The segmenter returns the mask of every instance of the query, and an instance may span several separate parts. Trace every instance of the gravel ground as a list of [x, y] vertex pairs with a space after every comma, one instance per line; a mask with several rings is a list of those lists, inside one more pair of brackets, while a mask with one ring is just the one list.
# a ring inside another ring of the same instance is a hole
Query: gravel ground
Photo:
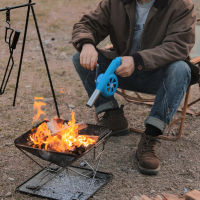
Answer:
[[[200, 122], [200, 118], [195, 116], [187, 115], [183, 137], [176, 142], [161, 141], [158, 150], [159, 157], [161, 158], [161, 172], [156, 176], [146, 176], [142, 175], [138, 172], [135, 160], [134, 155], [140, 136], [136, 133], [132, 133], [127, 136], [115, 138], [111, 138], [107, 143], [105, 152], [102, 159], [100, 170], [113, 174], [113, 181], [94, 195], [93, 199], [121, 199], [125, 200], [132, 199], [134, 195], [145, 194], [152, 197], [165, 192], [180, 194], [193, 189], [200, 189], [200, 144], [200, 130], [199, 126]], [[44, 111], [47, 113], [46, 118], [50, 118], [56, 114], [51, 93], [36, 34], [31, 16], [30, 26], [28, 33], [27, 42], [17, 98], [16, 107], [12, 107], [13, 97], [17, 74], [17, 67], [19, 62], [21, 39], [20, 44], [14, 54], [16, 63], [15, 67], [11, 76], [6, 93], [0, 97], [0, 199], [33, 200], [37, 198], [15, 193], [15, 188], [34, 174], [40, 169], [19, 151], [15, 147], [13, 143], [14, 139], [24, 133], [32, 127], [33, 109], [32, 110], [34, 96], [43, 96], [47, 105]], [[95, 6], [98, 0], [61, 0], [57, 1], [49, 0], [39, 0], [35, 8], [43, 39], [58, 103], [62, 118], [69, 119], [72, 106], [76, 114], [76, 118], [80, 121], [84, 121], [90, 123], [95, 123], [93, 110], [86, 108], [85, 104], [88, 98], [74, 69], [71, 60], [74, 50], [70, 42], [72, 25], [80, 18], [80, 16]], [[142, 127], [143, 122], [150, 109], [148, 106], [132, 104], [128, 104], [122, 98], [117, 97], [120, 103], [125, 104], [125, 112], [131, 126], [135, 125]], [[1, 59], [0, 68], [0, 81], [2, 77], [8, 57], [8, 51], [7, 46], [3, 43], [3, 39], [5, 22], [5, 17], [1, 12], [0, 17], [0, 42], [1, 48], [0, 55]], [[14, 27], [23, 31], [26, 10], [21, 8], [21, 12], [17, 11], [12, 11], [11, 22]], [[1, 0], [0, 6], [12, 5], [18, 3], [24, 3], [24, 0]], [[194, 86], [192, 93], [192, 98], [199, 97], [198, 86]], [[199, 0], [194, 1], [198, 17], [200, 17], [200, 4]], [[192, 108], [195, 110], [200, 109], [200, 104]], [[65, 93], [60, 93], [61, 89]]]

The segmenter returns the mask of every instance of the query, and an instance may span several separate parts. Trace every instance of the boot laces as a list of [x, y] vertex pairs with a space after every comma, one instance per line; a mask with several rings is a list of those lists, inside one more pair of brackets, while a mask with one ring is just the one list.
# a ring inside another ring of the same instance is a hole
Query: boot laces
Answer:
[[156, 155], [155, 148], [156, 144], [161, 142], [156, 138], [158, 137], [144, 136], [143, 145], [142, 152], [145, 153], [146, 156], [152, 155], [157, 157]]

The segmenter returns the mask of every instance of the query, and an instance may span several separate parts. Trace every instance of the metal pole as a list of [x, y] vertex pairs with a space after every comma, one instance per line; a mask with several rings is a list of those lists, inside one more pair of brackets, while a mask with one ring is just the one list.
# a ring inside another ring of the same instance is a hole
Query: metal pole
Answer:
[[60, 116], [57, 103], [55, 94], [52, 82], [50, 73], [46, 57], [44, 50], [44, 47], [43, 46], [41, 37], [37, 21], [33, 6], [31, 6], [31, 8], [35, 24], [37, 32], [38, 37], [40, 44], [41, 49], [42, 51], [43, 57], [45, 64], [47, 73], [49, 80], [50, 85], [54, 100], [55, 105], [58, 118], [60, 118]]
[[0, 9], [0, 12], [14, 9], [21, 8], [33, 5], [37, 4], [35, 3], [29, 3], [27, 4], [23, 4], [16, 6], [7, 7]]
[[[7, 80], [6, 83], [4, 84], [7, 74], [10, 64], [11, 59], [12, 60], [12, 64], [11, 69], [13, 65], [13, 56], [12, 58], [13, 54], [13, 50], [11, 50], [10, 53], [10, 55], [7, 65], [3, 79], [0, 89], [0, 93], [1, 91], [3, 95], [5, 88], [7, 84]], [[7, 79], [8, 81], [9, 78], [9, 74]]]
[[[3, 94], [4, 93], [9, 79], [14, 65], [14, 59], [12, 57], [12, 64], [10, 70], [8, 74], [7, 79], [4, 86], [2, 92], [3, 90]], [[13, 50], [12, 49], [12, 51], [13, 51]]]
[[33, 0], [29, 0], [29, 4], [28, 6], [26, 19], [25, 28], [23, 41], [21, 54], [19, 66], [17, 79], [15, 91], [13, 103], [13, 106], [15, 106], [16, 99], [18, 87], [19, 81], [21, 70], [23, 58], [25, 46], [27, 33], [28, 25], [29, 21], [30, 9], [30, 5], [32, 1]]

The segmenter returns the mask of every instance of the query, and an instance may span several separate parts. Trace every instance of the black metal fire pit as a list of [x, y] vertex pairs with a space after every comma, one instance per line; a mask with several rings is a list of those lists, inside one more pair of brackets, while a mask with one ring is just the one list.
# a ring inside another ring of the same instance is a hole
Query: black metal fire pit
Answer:
[[[91, 150], [97, 147], [103, 142], [105, 142], [105, 139], [110, 135], [111, 131], [111, 130], [108, 129], [101, 126], [89, 124], [87, 124], [86, 128], [83, 129], [79, 131], [80, 136], [81, 135], [86, 135], [90, 136], [90, 135], [94, 136], [98, 136], [98, 140], [96, 144], [92, 145], [90, 145], [82, 151], [77, 152], [73, 152], [67, 153], [69, 152], [62, 153], [64, 152], [58, 152], [50, 150], [46, 150], [32, 147], [29, 143], [28, 140], [30, 135], [34, 133], [30, 130], [16, 139], [14, 142], [16, 147], [21, 150], [23, 151], [24, 150], [42, 159], [58, 165], [62, 167], [65, 167], [73, 163], [73, 162], [81, 157]], [[45, 121], [34, 127], [34, 129], [38, 127], [39, 127], [39, 125], [45, 122], [47, 121]], [[63, 122], [67, 122], [65, 121], [63, 120]]]
[[[16, 139], [14, 142], [17, 148], [21, 151], [28, 157], [42, 168], [39, 172], [32, 177], [16, 188], [16, 191], [19, 192], [50, 199], [59, 200], [87, 200], [91, 197], [103, 186], [109, 182], [112, 178], [112, 174], [101, 172], [98, 171], [99, 165], [104, 148], [107, 137], [108, 138], [112, 131], [101, 126], [89, 124], [86, 125], [85, 128], [79, 131], [79, 135], [98, 136], [98, 140], [94, 145], [90, 145], [86, 148], [80, 151], [65, 152], [63, 153], [50, 150], [46, 150], [33, 147], [30, 142], [30, 135], [34, 133], [33, 129], [37, 129], [40, 124], [30, 130]], [[93, 159], [96, 163], [93, 165], [83, 158], [84, 160], [80, 162], [80, 167], [72, 166], [73, 162], [82, 157], [91, 150], [94, 150]], [[40, 164], [28, 154], [31, 154], [51, 163], [45, 167]], [[68, 121], [61, 120], [63, 123]]]

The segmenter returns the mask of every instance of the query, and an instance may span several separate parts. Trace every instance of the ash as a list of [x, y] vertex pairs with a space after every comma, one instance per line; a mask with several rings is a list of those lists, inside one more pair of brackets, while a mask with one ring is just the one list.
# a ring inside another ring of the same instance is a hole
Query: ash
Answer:
[[[101, 172], [97, 172], [96, 176], [94, 180], [92, 179], [93, 173], [91, 170], [83, 168], [75, 167], [69, 167], [63, 171], [58, 175], [52, 178], [52, 173], [47, 171], [46, 169], [43, 170], [22, 185], [18, 189], [19, 192], [24, 192], [29, 194], [43, 197], [51, 199], [62, 200], [85, 200], [90, 198], [98, 190], [104, 185], [108, 183], [112, 176], [113, 175]], [[49, 176], [50, 181], [43, 185], [42, 181], [48, 177]], [[34, 184], [40, 187], [40, 189], [36, 190], [29, 188], [34, 188]], [[79, 172], [75, 173], [74, 171]], [[84, 174], [80, 175], [79, 173]]]

